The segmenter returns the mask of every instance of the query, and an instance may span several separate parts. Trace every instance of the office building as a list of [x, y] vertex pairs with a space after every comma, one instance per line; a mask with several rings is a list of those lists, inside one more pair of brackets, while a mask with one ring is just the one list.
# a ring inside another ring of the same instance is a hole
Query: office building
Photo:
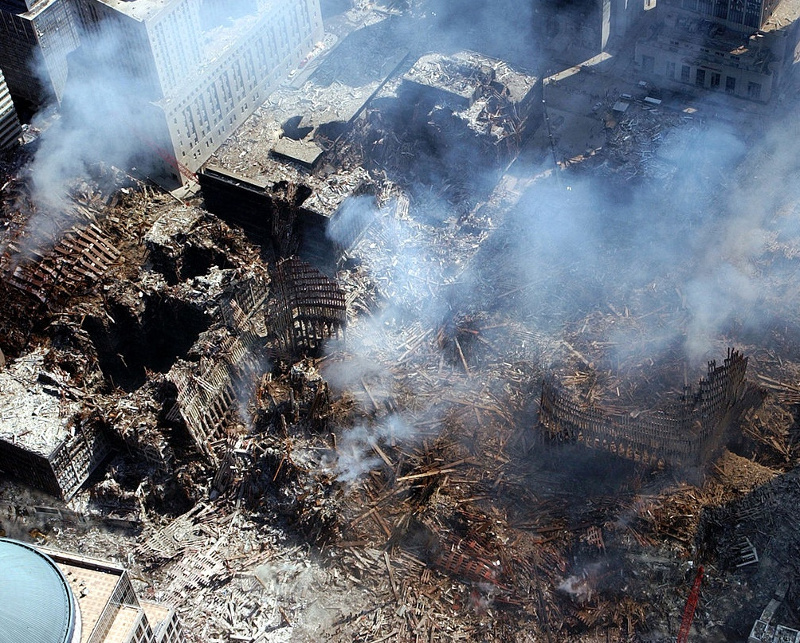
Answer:
[[70, 3], [65, 0], [0, 0], [0, 68], [4, 75], [11, 94], [16, 98], [34, 108], [54, 100], [60, 102], [67, 77], [67, 55], [78, 47], [79, 39], [74, 15]]
[[108, 57], [97, 55], [88, 59], [129, 80], [130, 100], [137, 105], [141, 118], [133, 126], [151, 157], [159, 159], [163, 173], [152, 178], [166, 182], [182, 182], [181, 173], [196, 171], [310, 52], [323, 35], [319, 0], [299, 0], [295, 2], [278, 2], [274, 0], [242, 0], [220, 7], [220, 2], [181, 0], [77, 0], [78, 15], [86, 33], [84, 41], [90, 51], [101, 54], [109, 35], [122, 55]]
[[760, 102], [769, 102], [782, 76], [794, 61], [794, 51], [798, 41], [797, 21], [800, 4], [793, 0], [666, 0], [657, 7], [657, 20], [646, 36], [636, 43], [636, 63], [644, 76], [658, 85], [682, 91], [691, 89], [716, 92]]
[[15, 108], [2, 73], [0, 71], [0, 152], [10, 149], [17, 144], [22, 132]]

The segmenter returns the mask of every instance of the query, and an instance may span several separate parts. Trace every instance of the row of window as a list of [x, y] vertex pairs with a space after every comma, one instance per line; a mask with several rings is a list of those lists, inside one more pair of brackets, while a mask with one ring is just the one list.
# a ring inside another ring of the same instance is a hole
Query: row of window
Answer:
[[166, 82], [165, 91], [180, 84], [193, 68], [200, 64], [202, 54], [200, 50], [201, 32], [199, 26], [199, 19], [196, 14], [192, 12], [187, 4], [183, 3], [176, 7], [152, 27], [153, 54], [161, 76]]
[[737, 25], [743, 25], [759, 29], [762, 15], [762, 0], [756, 0], [702, 0], [682, 0], [682, 8], [722, 20], [726, 20]]
[[[222, 70], [216, 79], [181, 103], [178, 108], [182, 116], [182, 126], [179, 130], [179, 147], [184, 157], [203, 141], [208, 149], [232, 130], [234, 125], [250, 112], [251, 108], [262, 101], [258, 87], [270, 76], [278, 77], [288, 73], [290, 65], [297, 62], [296, 52], [304, 39], [290, 39], [284, 24], [270, 24], [271, 29], [266, 33], [259, 35], [253, 42], [242, 45], [231, 57], [231, 61], [227, 68]], [[197, 150], [191, 153], [198, 159], [203, 152]], [[174, 126], [180, 125], [176, 114], [172, 119]], [[304, 25], [307, 33], [311, 25]]]
[[[707, 87], [713, 89], [721, 88], [722, 73], [697, 67], [694, 72], [694, 84], [699, 87]], [[676, 62], [667, 61], [665, 67], [665, 74], [668, 79], [688, 83], [692, 83], [692, 66], [681, 64], [679, 71]], [[750, 81], [747, 85], [747, 97], [757, 100], [761, 98], [761, 87], [760, 83]], [[642, 55], [642, 70], [649, 73], [655, 73], [654, 65], [656, 59], [652, 56]], [[737, 93], [737, 78], [726, 74], [724, 90], [728, 93], [733, 94]]]

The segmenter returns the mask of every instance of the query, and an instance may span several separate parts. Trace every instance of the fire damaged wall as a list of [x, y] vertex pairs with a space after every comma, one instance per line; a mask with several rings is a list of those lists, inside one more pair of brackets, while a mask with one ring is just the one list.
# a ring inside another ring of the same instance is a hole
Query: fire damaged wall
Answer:
[[327, 339], [338, 337], [344, 332], [347, 322], [347, 312], [344, 292], [338, 284], [305, 262], [293, 257], [279, 262], [276, 268], [276, 281], [280, 295], [276, 313], [276, 334], [283, 349], [296, 354], [315, 355], [321, 353], [323, 342]]
[[625, 458], [648, 464], [666, 463], [681, 466], [701, 466], [722, 446], [726, 430], [737, 402], [743, 398], [747, 358], [730, 348], [722, 366], [717, 366], [715, 361], [709, 362], [707, 376], [701, 379], [696, 391], [686, 390], [675, 408], [662, 410], [651, 415], [614, 413], [597, 406], [583, 404], [562, 388], [551, 378], [546, 379], [542, 389], [539, 421], [549, 438], [579, 442], [590, 448], [606, 450]]
[[304, 202], [313, 194], [308, 186], [282, 181], [270, 185], [243, 177], [214, 166], [207, 168], [198, 174], [206, 208], [228, 223], [241, 227], [254, 242], [262, 245], [273, 258], [287, 257], [303, 253], [304, 246], [317, 244], [320, 239], [325, 239], [325, 228], [327, 219], [303, 207]]

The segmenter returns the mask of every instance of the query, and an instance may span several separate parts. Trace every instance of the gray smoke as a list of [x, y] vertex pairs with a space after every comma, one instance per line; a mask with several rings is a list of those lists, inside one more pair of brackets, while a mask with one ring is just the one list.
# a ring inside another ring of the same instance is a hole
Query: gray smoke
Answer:
[[[60, 117], [41, 134], [38, 149], [30, 168], [33, 197], [40, 210], [58, 213], [67, 208], [69, 188], [77, 181], [94, 174], [94, 166], [103, 163], [126, 169], [154, 155], [150, 142], [155, 139], [155, 122], [152, 113], [142, 107], [142, 102], [131, 98], [149, 95], [150, 89], [137, 70], [145, 68], [143, 63], [132, 60], [124, 39], [115, 22], [108, 22], [101, 33], [92, 33], [81, 30], [81, 48], [70, 55], [68, 80], [65, 89]], [[131, 64], [122, 68], [97, 61], [129, 60]], [[146, 166], [141, 169], [146, 173], [152, 168]]]
[[[393, 284], [392, 295], [371, 319], [362, 319], [348, 338], [347, 350], [354, 358], [336, 369], [354, 386], [397, 360], [408, 348], [399, 340], [430, 328], [435, 333], [449, 315], [479, 311], [505, 315], [555, 343], [577, 334], [602, 345], [608, 364], [674, 355], [695, 368], [724, 355], [725, 346], [767, 341], [776, 327], [796, 331], [782, 322], [795, 317], [800, 236], [798, 162], [793, 150], [798, 121], [789, 103], [781, 107], [789, 116], [773, 124], [762, 122], [758, 132], [714, 118], [711, 114], [727, 114], [733, 122], [746, 122], [741, 99], [715, 95], [713, 108], [696, 101], [697, 115], [664, 132], [653, 159], [666, 172], [627, 180], [602, 165], [585, 171], [582, 167], [534, 182], [497, 230], [488, 231], [483, 249], [471, 260], [468, 248], [453, 244], [450, 234], [459, 235], [455, 207], [443, 199], [426, 205], [438, 210], [433, 217], [412, 199], [409, 217], [400, 219], [390, 206], [380, 210], [365, 196], [347, 202], [340, 215], [370, 224], [377, 242], [360, 244], [357, 255], [381, 284]], [[507, 14], [479, 2], [415, 2], [430, 49], [447, 52], [470, 43], [479, 51], [507, 59], [527, 55], [527, 69], [543, 68], [538, 42], [520, 51], [520, 43], [532, 34], [531, 18], [547, 7]], [[479, 162], [455, 141], [446, 156], [472, 168]], [[517, 175], [538, 176], [553, 168], [549, 161], [513, 169]], [[407, 189], [413, 195], [439, 186], [435, 173]], [[619, 316], [599, 329], [593, 322], [614, 312]], [[382, 373], [383, 389], [392, 390], [391, 376]], [[459, 390], [465, 384], [456, 377], [451, 386]], [[426, 224], [432, 218], [441, 226]]]

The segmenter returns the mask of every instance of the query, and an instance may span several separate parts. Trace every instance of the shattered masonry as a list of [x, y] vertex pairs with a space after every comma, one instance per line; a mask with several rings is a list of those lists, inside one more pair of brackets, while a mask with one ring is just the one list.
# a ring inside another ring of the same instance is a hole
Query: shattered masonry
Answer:
[[195, 345], [201, 354], [213, 351], [214, 359], [201, 357], [199, 365], [183, 362], [176, 364], [167, 375], [167, 379], [175, 388], [175, 402], [165, 418], [170, 421], [183, 423], [199, 448], [213, 459], [215, 455], [211, 445], [214, 441], [224, 439], [226, 426], [239, 409], [243, 391], [258, 372], [259, 362], [257, 355], [258, 346], [265, 333], [263, 314], [269, 291], [267, 282], [256, 278], [250, 278], [238, 283], [220, 297], [217, 316], [227, 327], [201, 335]]
[[256, 342], [254, 334], [246, 333], [239, 337], [228, 337], [219, 346], [216, 360], [202, 360], [197, 367], [176, 365], [166, 377], [176, 388], [176, 402], [166, 416], [167, 421], [183, 421], [198, 447], [213, 458], [213, 452], [208, 444], [225, 437], [224, 429], [238, 408], [238, 386], [256, 373], [258, 363], [251, 355]]
[[747, 359], [737, 351], [729, 349], [728, 356], [719, 368], [714, 360], [708, 363], [708, 376], [701, 379], [696, 393], [686, 389], [677, 408], [658, 412], [650, 416], [611, 413], [597, 406], [583, 404], [558, 386], [550, 377], [543, 383], [539, 421], [550, 438], [580, 442], [591, 448], [606, 450], [628, 459], [650, 464], [662, 461], [670, 464], [696, 466], [708, 461], [710, 455], [719, 447], [732, 407], [741, 398], [744, 388]]
[[[88, 477], [111, 452], [113, 446], [100, 423], [78, 419], [79, 404], [61, 397], [66, 394], [43, 368], [43, 353], [37, 352], [31, 356], [18, 360], [0, 374], [0, 461], [3, 471], [25, 483], [67, 500], [73, 496]], [[69, 395], [74, 398], [75, 392], [70, 390]]]
[[287, 256], [296, 253], [299, 246], [298, 219], [302, 216], [301, 207], [311, 194], [311, 190], [306, 186], [283, 181], [271, 185], [246, 178], [212, 165], [204, 169], [198, 176], [207, 209], [229, 223], [240, 226], [257, 241], [271, 244], [276, 256]]

